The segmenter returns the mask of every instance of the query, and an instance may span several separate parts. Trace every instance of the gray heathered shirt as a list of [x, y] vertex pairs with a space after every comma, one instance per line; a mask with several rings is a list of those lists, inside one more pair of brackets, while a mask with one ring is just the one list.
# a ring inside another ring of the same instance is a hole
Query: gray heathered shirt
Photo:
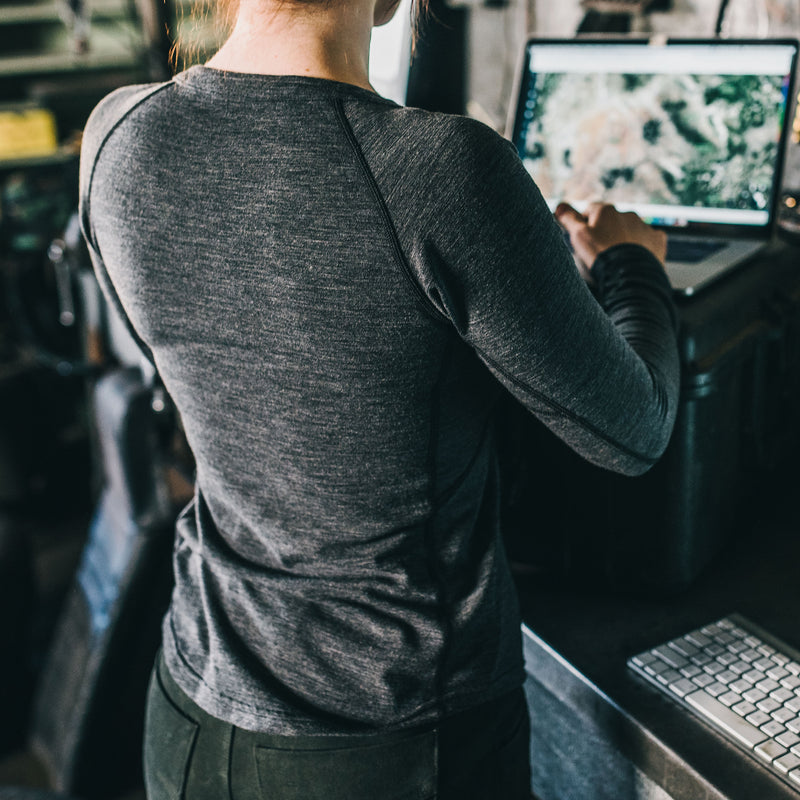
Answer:
[[602, 309], [581, 280], [547, 208], [508, 142], [475, 121], [403, 108], [359, 88], [313, 78], [246, 75], [195, 67], [162, 85], [121, 89], [99, 105], [86, 128], [82, 162], [82, 220], [100, 281], [148, 349], [179, 411], [197, 463], [197, 497], [178, 520], [174, 560], [176, 587], [163, 629], [166, 663], [175, 680], [205, 711], [244, 728], [287, 734], [359, 731], [424, 722], [487, 700], [520, 685], [523, 677], [518, 607], [498, 531], [498, 488], [491, 414], [499, 393], [509, 390], [574, 449], [597, 464], [635, 475], [651, 465], [667, 443], [676, 409], [679, 371], [669, 287], [657, 262], [642, 248], [624, 245], [604, 254], [596, 268]]

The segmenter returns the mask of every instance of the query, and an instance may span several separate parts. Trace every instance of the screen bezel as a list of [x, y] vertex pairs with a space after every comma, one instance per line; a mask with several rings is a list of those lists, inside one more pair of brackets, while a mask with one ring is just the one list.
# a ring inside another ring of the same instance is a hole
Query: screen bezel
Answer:
[[761, 47], [788, 46], [793, 50], [789, 75], [785, 116], [778, 143], [778, 151], [766, 225], [761, 225], [690, 221], [684, 226], [655, 225], [671, 232], [690, 233], [701, 235], [708, 232], [733, 238], [766, 238], [774, 233], [786, 159], [787, 144], [795, 102], [795, 87], [797, 64], [800, 40], [788, 37], [769, 39], [735, 38], [728, 39], [668, 38], [631, 38], [610, 37], [552, 38], [532, 36], [528, 38], [523, 49], [521, 61], [517, 71], [506, 135], [515, 146], [522, 128], [524, 106], [527, 96], [527, 83], [530, 73], [529, 67], [533, 48], [564, 45], [579, 47], [603, 44], [641, 48], [679, 46], [715, 47], [738, 46], [752, 46]]

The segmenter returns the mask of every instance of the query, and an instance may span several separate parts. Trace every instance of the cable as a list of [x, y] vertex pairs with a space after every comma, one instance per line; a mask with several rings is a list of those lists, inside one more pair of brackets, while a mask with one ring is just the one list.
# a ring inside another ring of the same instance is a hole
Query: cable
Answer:
[[720, 37], [721, 35], [724, 22], [727, 10], [729, 4], [729, 0], [720, 0], [720, 3], [717, 16], [714, 33], [715, 37]]

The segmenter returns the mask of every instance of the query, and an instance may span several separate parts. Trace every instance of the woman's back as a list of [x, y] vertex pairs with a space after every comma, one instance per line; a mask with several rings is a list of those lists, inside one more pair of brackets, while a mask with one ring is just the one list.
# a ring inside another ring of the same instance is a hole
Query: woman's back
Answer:
[[[505, 565], [496, 545], [489, 417], [498, 386], [413, 279], [348, 118], [365, 106], [380, 117], [408, 113], [361, 89], [313, 79], [246, 76], [196, 68], [164, 88], [124, 90], [108, 102], [87, 134], [87, 142], [101, 144], [84, 211], [126, 314], [152, 351], [160, 374], [178, 407], [197, 463], [198, 499], [178, 524], [177, 590], [164, 634], [169, 670], [208, 710], [243, 727], [283, 732], [318, 731], [366, 724], [405, 724], [435, 718], [453, 695], [489, 680], [498, 693], [518, 684], [521, 669], [517, 626]], [[453, 626], [475, 627], [469, 654], [452, 644]], [[503, 647], [498, 648], [496, 612], [509, 602]], [[138, 102], [122, 119], [116, 109]]]
[[[646, 258], [639, 271], [655, 290], [638, 314], [627, 299], [617, 308], [637, 351], [614, 329], [575, 271], [553, 219], [507, 142], [471, 120], [403, 109], [355, 86], [311, 78], [234, 73], [196, 67], [163, 86], [126, 89], [109, 98], [89, 123], [83, 160], [83, 216], [98, 270], [146, 346], [179, 410], [197, 463], [197, 498], [178, 522], [175, 595], [163, 629], [166, 664], [179, 685], [209, 713], [243, 728], [287, 734], [355, 731], [425, 723], [507, 692], [522, 682], [519, 618], [498, 529], [492, 408], [502, 383], [584, 456], [631, 473], [645, 469], [662, 449], [674, 412], [673, 385], [663, 394], [661, 373], [675, 370], [663, 276]], [[637, 249], [611, 257], [609, 273], [639, 257]]]

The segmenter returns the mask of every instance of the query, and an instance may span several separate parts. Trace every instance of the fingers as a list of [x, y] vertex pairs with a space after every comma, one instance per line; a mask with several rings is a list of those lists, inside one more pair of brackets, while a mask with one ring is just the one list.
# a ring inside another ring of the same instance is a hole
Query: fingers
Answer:
[[579, 227], [587, 225], [587, 218], [581, 214], [573, 207], [567, 203], [562, 202], [557, 207], [554, 213], [557, 220], [570, 234]]
[[596, 201], [588, 203], [582, 214], [569, 204], [565, 202], [560, 203], [555, 210], [555, 215], [560, 224], [570, 233], [579, 228], [587, 226], [594, 228], [604, 220], [612, 216], [623, 216], [610, 204]]
[[588, 204], [585, 211], [585, 216], [589, 225], [595, 227], [603, 218], [608, 217], [610, 213], [618, 213], [612, 205], [597, 201], [593, 201]]
[[556, 208], [555, 215], [558, 221], [568, 233], [576, 255], [588, 264], [592, 264], [598, 254], [609, 247], [626, 242], [639, 244], [650, 250], [663, 263], [666, 252], [666, 235], [648, 225], [634, 212], [618, 212], [613, 205], [601, 202], [592, 202], [587, 205], [583, 214], [567, 203], [562, 203]]
[[587, 270], [595, 259], [599, 251], [595, 246], [590, 228], [590, 223], [586, 216], [580, 213], [573, 207], [566, 203], [560, 203], [555, 211], [556, 219], [568, 233], [579, 270], [583, 267]]

